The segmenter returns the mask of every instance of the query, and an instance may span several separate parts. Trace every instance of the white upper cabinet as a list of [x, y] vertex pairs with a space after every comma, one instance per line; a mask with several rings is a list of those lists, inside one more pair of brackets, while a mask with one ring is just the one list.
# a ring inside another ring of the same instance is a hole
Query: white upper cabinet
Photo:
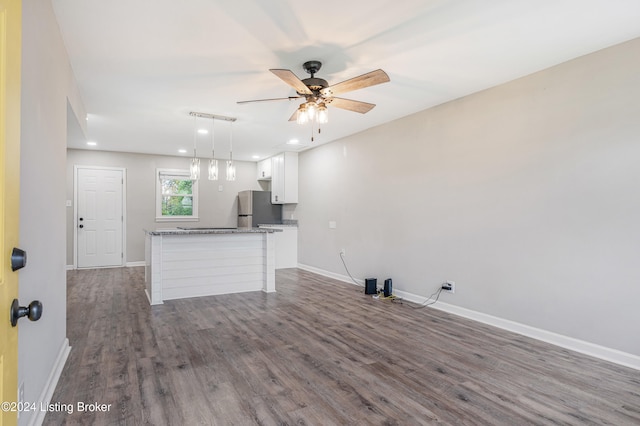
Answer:
[[258, 162], [257, 165], [257, 180], [271, 180], [272, 176], [272, 161], [271, 157], [266, 159]]
[[271, 180], [272, 204], [290, 204], [298, 202], [298, 153], [294, 152], [286, 152], [277, 155], [271, 158]]

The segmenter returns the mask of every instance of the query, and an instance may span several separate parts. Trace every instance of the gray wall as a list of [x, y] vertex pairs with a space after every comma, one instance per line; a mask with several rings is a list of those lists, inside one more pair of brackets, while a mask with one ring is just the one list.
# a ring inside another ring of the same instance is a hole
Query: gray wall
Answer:
[[[85, 112], [76, 87], [75, 81], [49, 0], [22, 1], [23, 13], [22, 67], [20, 218], [20, 246], [28, 252], [28, 265], [19, 272], [20, 281], [19, 298], [23, 306], [36, 299], [43, 303], [43, 316], [37, 323], [22, 319], [19, 325], [19, 352], [18, 381], [24, 384], [24, 401], [37, 402], [47, 395], [50, 375], [55, 368], [58, 355], [68, 349], [66, 337], [66, 308], [65, 229], [62, 225], [65, 220], [66, 129], [68, 106], [71, 113], [84, 118]], [[20, 416], [19, 424], [28, 424], [45, 413], [23, 411]]]
[[[338, 253], [344, 247], [349, 268], [355, 277], [393, 278], [394, 288], [427, 297], [446, 280], [456, 280], [456, 293], [440, 297], [447, 303], [640, 356], [640, 268], [638, 264], [640, 249], [640, 101], [640, 38], [428, 110], [300, 154], [300, 202], [295, 210], [286, 209], [299, 220], [299, 263], [345, 275]], [[329, 230], [328, 221], [337, 221], [337, 229]]]
[[[190, 161], [188, 157], [177, 157], [100, 151], [67, 149], [66, 194], [67, 200], [73, 200], [74, 165], [125, 168], [127, 177], [126, 196], [126, 216], [127, 220], [126, 243], [127, 262], [137, 262], [144, 261], [144, 236], [143, 229], [151, 229], [181, 226], [200, 226], [233, 227], [237, 226], [237, 205], [236, 196], [239, 191], [251, 189], [260, 190], [257, 180], [256, 163], [236, 161], [237, 181], [229, 182], [224, 180], [210, 181], [206, 177], [199, 180], [199, 222], [155, 222], [155, 214], [156, 168], [165, 168], [188, 169]], [[66, 219], [67, 227], [67, 242], [66, 259], [67, 265], [73, 265], [73, 252], [74, 238], [73, 207], [68, 207]], [[224, 191], [218, 191], [220, 184]]]

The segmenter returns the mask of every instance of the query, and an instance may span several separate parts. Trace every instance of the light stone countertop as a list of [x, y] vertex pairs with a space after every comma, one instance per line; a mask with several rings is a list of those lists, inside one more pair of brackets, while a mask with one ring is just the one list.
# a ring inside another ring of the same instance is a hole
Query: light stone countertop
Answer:
[[282, 229], [270, 228], [222, 228], [190, 227], [188, 229], [168, 228], [158, 229], [150, 231], [145, 229], [144, 232], [150, 235], [181, 235], [204, 234], [236, 234], [259, 233], [265, 233], [282, 232]]

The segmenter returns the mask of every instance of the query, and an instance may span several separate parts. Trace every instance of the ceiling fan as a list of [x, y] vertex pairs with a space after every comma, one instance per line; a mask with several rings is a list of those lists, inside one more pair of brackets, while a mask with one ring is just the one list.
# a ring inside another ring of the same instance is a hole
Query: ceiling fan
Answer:
[[383, 70], [379, 69], [330, 86], [326, 80], [314, 76], [320, 70], [322, 63], [316, 59], [303, 63], [303, 69], [310, 74], [309, 78], [301, 80], [289, 69], [269, 69], [272, 73], [296, 90], [297, 96], [291, 96], [283, 98], [277, 98], [243, 101], [236, 102], [240, 104], [269, 101], [304, 99], [305, 100], [293, 114], [288, 121], [297, 121], [300, 125], [310, 121], [322, 124], [328, 122], [328, 115], [327, 106], [331, 105], [338, 108], [363, 114], [374, 108], [376, 104], [336, 97], [337, 95], [391, 81]]

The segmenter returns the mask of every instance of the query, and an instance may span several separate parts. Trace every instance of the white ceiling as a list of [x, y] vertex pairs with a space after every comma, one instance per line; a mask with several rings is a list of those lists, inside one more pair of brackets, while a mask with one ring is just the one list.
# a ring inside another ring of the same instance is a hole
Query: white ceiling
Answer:
[[[287, 149], [296, 150], [327, 142], [517, 78], [585, 54], [640, 36], [640, 0], [349, 0], [325, 0], [316, 2], [293, 0], [52, 0], [69, 56], [88, 114], [88, 138], [99, 144], [91, 149], [192, 156], [194, 123], [188, 112], [194, 111], [237, 117], [233, 127], [233, 150], [235, 159], [252, 160], [253, 155], [265, 157]], [[330, 107], [330, 120], [311, 144], [311, 128], [287, 121], [300, 102], [292, 101], [268, 102], [238, 105], [236, 101], [293, 96], [295, 91], [267, 70], [274, 68], [290, 69], [301, 78], [309, 77], [301, 68], [306, 60], [319, 60], [324, 64], [317, 76], [333, 84], [379, 68], [388, 72], [391, 82], [351, 92], [341, 96], [378, 105], [365, 115]], [[228, 157], [229, 123], [216, 121], [216, 157]], [[198, 138], [198, 156], [210, 156], [210, 135]], [[69, 141], [70, 147], [88, 149], [83, 141]], [[302, 143], [297, 148], [285, 143], [294, 137]], [[211, 126], [210, 121], [200, 120], [197, 127]], [[188, 154], [177, 154], [180, 147], [188, 150]]]

